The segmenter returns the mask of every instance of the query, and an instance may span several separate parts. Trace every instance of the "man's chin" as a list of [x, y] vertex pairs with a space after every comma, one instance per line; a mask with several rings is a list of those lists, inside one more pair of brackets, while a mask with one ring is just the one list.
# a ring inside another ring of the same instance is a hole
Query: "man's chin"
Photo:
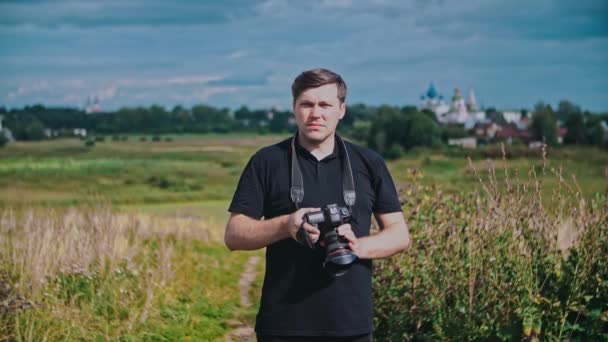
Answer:
[[320, 143], [325, 141], [329, 136], [330, 135], [324, 132], [308, 131], [310, 132], [305, 132], [302, 134], [304, 138], [310, 142], [315, 143]]

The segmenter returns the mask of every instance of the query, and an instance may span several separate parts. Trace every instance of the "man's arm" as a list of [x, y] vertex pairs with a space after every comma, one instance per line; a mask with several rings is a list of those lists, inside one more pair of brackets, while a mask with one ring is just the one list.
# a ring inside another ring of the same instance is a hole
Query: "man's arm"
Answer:
[[375, 214], [376, 220], [380, 226], [381, 232], [374, 235], [358, 238], [354, 234], [349, 224], [342, 225], [338, 229], [339, 234], [343, 236], [349, 241], [349, 245], [352, 251], [361, 259], [371, 259], [388, 257], [410, 247], [410, 238], [409, 231], [402, 212], [393, 212], [395, 213]]
[[[312, 211], [318, 211], [320, 208], [302, 208], [291, 214], [276, 217], [269, 220], [258, 220], [239, 213], [232, 213], [228, 221], [225, 232], [224, 241], [227, 247], [231, 250], [253, 250], [263, 248], [278, 241], [289, 238], [295, 238], [297, 232], [302, 224], [302, 218], [305, 213]], [[319, 238], [320, 231], [315, 227], [305, 223], [303, 226], [314, 244]]]

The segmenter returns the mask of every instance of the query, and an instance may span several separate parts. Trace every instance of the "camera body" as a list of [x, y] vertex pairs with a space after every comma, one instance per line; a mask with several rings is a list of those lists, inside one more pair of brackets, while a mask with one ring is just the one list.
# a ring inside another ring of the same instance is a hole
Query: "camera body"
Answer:
[[[351, 218], [350, 211], [347, 207], [340, 207], [336, 204], [329, 204], [322, 208], [322, 210], [315, 212], [310, 212], [304, 215], [303, 220], [308, 223], [316, 227], [320, 230], [320, 236], [319, 241], [324, 241], [325, 255], [324, 267], [332, 276], [339, 276], [345, 274], [348, 270], [350, 266], [358, 257], [352, 252], [348, 246], [348, 241], [337, 233], [337, 229], [341, 224], [349, 223]], [[300, 233], [304, 234], [304, 236], [298, 236], [298, 240], [306, 239], [305, 244], [312, 248], [304, 229], [300, 229]]]

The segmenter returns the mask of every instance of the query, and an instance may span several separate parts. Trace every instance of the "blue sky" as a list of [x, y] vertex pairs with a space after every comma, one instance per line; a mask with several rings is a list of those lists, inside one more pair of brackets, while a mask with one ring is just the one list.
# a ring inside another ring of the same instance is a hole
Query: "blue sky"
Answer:
[[509, 1], [475, 0], [444, 1], [422, 0], [361, 0], [163, 1], [159, 0], [107, 1], [62, 0], [52, 1], [0, 1], [0, 106], [15, 107], [36, 103], [82, 107], [89, 95], [98, 97], [103, 107], [110, 110], [125, 106], [160, 104], [169, 108], [178, 104], [186, 106], [202, 103], [235, 109], [242, 105], [257, 108], [278, 107], [289, 110], [291, 101], [290, 87], [294, 77], [305, 69], [327, 67], [341, 74], [349, 86], [348, 103], [397, 105], [416, 104], [432, 81], [444, 96], [451, 97], [456, 86], [464, 90], [474, 87], [478, 103], [503, 109], [531, 108], [541, 100], [555, 105], [560, 99], [568, 99], [592, 111], [608, 111], [608, 0], [513, 0]]

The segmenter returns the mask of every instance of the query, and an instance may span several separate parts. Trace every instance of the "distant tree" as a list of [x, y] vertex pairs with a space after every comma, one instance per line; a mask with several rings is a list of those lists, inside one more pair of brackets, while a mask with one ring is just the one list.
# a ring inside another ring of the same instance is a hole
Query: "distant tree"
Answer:
[[557, 118], [550, 105], [546, 105], [540, 101], [535, 107], [535, 108], [530, 127], [531, 133], [536, 140], [543, 141], [549, 145], [555, 145], [557, 142], [557, 135], [556, 131], [557, 127]]
[[360, 121], [371, 121], [375, 116], [377, 112], [377, 108], [363, 104], [359, 103], [357, 104], [347, 105], [346, 110], [346, 115], [342, 120], [341, 125], [348, 126], [353, 126], [355, 122]]
[[371, 121], [366, 121], [360, 120], [362, 121], [355, 121], [351, 131], [350, 132], [350, 137], [358, 141], [363, 142], [367, 141], [369, 136], [371, 127], [372, 125]]
[[276, 111], [278, 112], [273, 112], [273, 116], [270, 120], [268, 128], [270, 132], [276, 133], [280, 133], [289, 131], [293, 127], [290, 127], [289, 123], [289, 119], [292, 113], [285, 111]]
[[[358, 135], [359, 138], [361, 138], [361, 126], [355, 127], [361, 123], [366, 122], [371, 122], [374, 118], [377, 111], [377, 107], [368, 106], [364, 104], [358, 103], [359, 104], [346, 105], [346, 114], [340, 122], [339, 127], [339, 133], [348, 136], [353, 137], [353, 134]], [[357, 133], [353, 132], [358, 129]], [[365, 137], [364, 141], [367, 139]]]
[[440, 136], [441, 132], [437, 123], [426, 114], [416, 110], [406, 110], [405, 112], [397, 108], [388, 106], [381, 106], [375, 119], [372, 123], [369, 133], [367, 141], [369, 147], [388, 157], [397, 155], [399, 150], [407, 150], [419, 146], [427, 146], [431, 147], [440, 145], [441, 141]]
[[398, 108], [387, 106], [380, 106], [378, 110], [376, 117], [372, 124], [368, 138], [368, 146], [382, 154], [385, 152], [392, 143], [398, 140], [401, 132], [405, 133], [405, 122], [404, 117], [401, 113]]
[[[438, 124], [439, 122], [436, 114], [431, 110], [427, 109], [423, 109], [422, 111], [419, 111], [419, 113], [420, 113], [426, 116], [436, 123]], [[418, 112], [418, 111], [416, 109], [416, 112]]]
[[573, 113], [568, 116], [564, 126], [567, 130], [566, 136], [564, 138], [564, 143], [569, 144], [585, 144], [587, 141], [585, 123], [584, 124], [583, 114], [579, 112]]
[[245, 105], [242, 106], [234, 112], [234, 115], [235, 119], [239, 120], [243, 120], [250, 119], [251, 113], [247, 106], [243, 106]]
[[563, 122], [565, 122], [573, 115], [581, 114], [582, 112], [580, 107], [574, 104], [567, 100], [561, 100], [558, 105], [557, 112], [556, 111], [557, 117], [557, 119]]
[[0, 148], [5, 146], [8, 142], [8, 140], [6, 136], [5, 136], [3, 132], [0, 131]]
[[488, 118], [489, 119], [493, 122], [497, 124], [502, 126], [507, 125], [507, 122], [502, 112], [500, 112], [493, 110], [495, 111], [487, 112], [486, 114]]
[[401, 144], [406, 150], [418, 146], [437, 147], [441, 145], [441, 141], [440, 137], [441, 131], [439, 125], [431, 118], [426, 114], [419, 112], [417, 112], [408, 119], [407, 139]]
[[585, 124], [585, 137], [588, 144], [596, 146], [602, 146], [604, 139], [604, 132], [603, 128], [601, 124], [601, 118], [594, 114], [588, 112], [584, 112]]
[[441, 129], [441, 139], [444, 143], [448, 143], [448, 139], [459, 138], [463, 138], [467, 136], [468, 136], [468, 134], [464, 127], [464, 125], [460, 124], [449, 124], [447, 125]]

